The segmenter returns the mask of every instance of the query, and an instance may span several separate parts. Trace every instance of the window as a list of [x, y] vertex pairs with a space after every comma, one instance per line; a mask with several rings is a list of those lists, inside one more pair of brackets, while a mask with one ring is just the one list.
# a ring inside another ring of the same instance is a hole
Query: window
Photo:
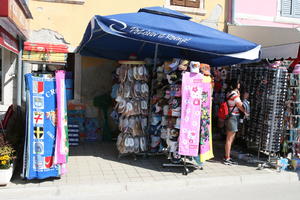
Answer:
[[300, 0], [281, 0], [281, 15], [285, 17], [289, 17], [300, 18]]
[[186, 7], [199, 8], [200, 6], [200, 0], [171, 0], [171, 5], [180, 6]]
[[165, 0], [164, 7], [181, 12], [188, 14], [199, 15], [200, 15], [204, 16], [206, 13], [205, 8], [204, 10], [205, 4], [205, 0]]

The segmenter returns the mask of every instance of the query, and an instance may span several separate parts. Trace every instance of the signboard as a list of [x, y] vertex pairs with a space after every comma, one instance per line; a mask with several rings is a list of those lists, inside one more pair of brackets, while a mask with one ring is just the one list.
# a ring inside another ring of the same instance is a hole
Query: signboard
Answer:
[[0, 45], [13, 52], [18, 54], [19, 53], [18, 48], [17, 40], [12, 36], [5, 30], [0, 25]]
[[29, 25], [28, 20], [25, 15], [23, 11], [20, 7], [16, 0], [0, 0], [0, 17], [7, 17], [11, 22], [15, 24], [18, 29], [27, 37], [28, 37], [28, 33]]

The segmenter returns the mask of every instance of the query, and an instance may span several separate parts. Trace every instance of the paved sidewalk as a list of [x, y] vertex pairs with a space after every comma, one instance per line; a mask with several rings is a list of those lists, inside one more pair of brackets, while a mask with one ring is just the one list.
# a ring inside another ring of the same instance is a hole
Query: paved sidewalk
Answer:
[[[68, 173], [60, 178], [41, 180], [26, 181], [19, 178], [14, 178], [10, 184], [2, 189], [16, 189], [25, 188], [29, 191], [32, 189], [55, 188], [65, 187], [74, 188], [74, 185], [80, 185], [80, 187], [84, 187], [101, 186], [101, 190], [116, 190], [120, 191], [125, 190], [130, 190], [143, 189], [148, 186], [155, 187], [189, 186], [195, 184], [202, 184], [206, 186], [212, 185], [216, 185], [265, 182], [285, 182], [289, 183], [299, 181], [298, 173], [292, 172], [283, 172], [279, 173], [274, 170], [268, 169], [260, 170], [256, 170], [256, 166], [250, 166], [245, 163], [237, 166], [227, 166], [223, 164], [220, 159], [221, 155], [216, 155], [216, 159], [206, 162], [203, 170], [195, 170], [187, 176], [182, 176], [182, 168], [162, 168], [162, 163], [168, 162], [165, 156], [155, 156], [146, 158], [138, 157], [136, 161], [131, 157], [122, 157], [119, 161], [115, 145], [112, 143], [84, 143], [77, 147], [71, 147], [68, 166]], [[220, 148], [220, 146], [215, 146], [215, 148]]]

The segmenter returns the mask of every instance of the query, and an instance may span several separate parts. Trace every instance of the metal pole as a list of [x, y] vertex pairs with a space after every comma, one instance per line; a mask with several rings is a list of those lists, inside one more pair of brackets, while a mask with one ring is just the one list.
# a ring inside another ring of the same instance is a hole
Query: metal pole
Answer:
[[[157, 60], [158, 48], [158, 44], [155, 44], [154, 61], [153, 65], [152, 74], [153, 75], [156, 69], [157, 65]], [[153, 94], [153, 78], [151, 79], [151, 83], [150, 87], [151, 87], [149, 96], [148, 105], [151, 106], [151, 98]], [[150, 109], [149, 113], [148, 118], [147, 128], [148, 132], [149, 134], [150, 127], [150, 122], [152, 113], [152, 109], [150, 107], [149, 111]], [[148, 146], [149, 148], [150, 137], [150, 136], [151, 135], [147, 134], [147, 140], [148, 138], [147, 144], [148, 142]]]
[[277, 101], [278, 91], [277, 92], [278, 88], [278, 83], [280, 76], [280, 69], [277, 68], [276, 74], [276, 78], [274, 98], [273, 107], [272, 112], [273, 110], [272, 117], [271, 130], [270, 134], [269, 145], [269, 155], [268, 160], [270, 163], [270, 158], [271, 150], [273, 139], [275, 118], [275, 114]]
[[20, 48], [18, 56], [17, 78], [17, 105], [20, 106], [21, 106], [22, 98], [22, 77], [23, 79], [22, 72], [22, 58], [23, 46], [23, 42], [21, 38], [18, 39], [19, 45], [19, 50]]
[[160, 45], [156, 44], [155, 43], [155, 48], [154, 61], [154, 69], [156, 69], [157, 65], [157, 61], [158, 47]]
[[[258, 151], [258, 160], [260, 160], [260, 156], [262, 145], [262, 141], [263, 133], [261, 130], [259, 139], [259, 143], [258, 146], [259, 144]], [[268, 99], [268, 96], [270, 95], [266, 94], [265, 93], [265, 97], [261, 98], [265, 100], [264, 101], [262, 104], [263, 106], [263, 110], [267, 109], [266, 108], [266, 100], [264, 99]], [[268, 76], [269, 72], [268, 70], [267, 72], [264, 76], [264, 80], [268, 80]], [[263, 131], [264, 129], [266, 126], [267, 125], [263, 125], [262, 128]]]

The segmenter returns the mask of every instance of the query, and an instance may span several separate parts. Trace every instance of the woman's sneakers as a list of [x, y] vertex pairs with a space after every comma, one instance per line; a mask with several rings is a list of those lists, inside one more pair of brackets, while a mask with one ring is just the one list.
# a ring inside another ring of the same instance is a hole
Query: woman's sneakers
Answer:
[[229, 159], [224, 159], [223, 162], [225, 165], [238, 165], [238, 163], [231, 158], [227, 158]]

